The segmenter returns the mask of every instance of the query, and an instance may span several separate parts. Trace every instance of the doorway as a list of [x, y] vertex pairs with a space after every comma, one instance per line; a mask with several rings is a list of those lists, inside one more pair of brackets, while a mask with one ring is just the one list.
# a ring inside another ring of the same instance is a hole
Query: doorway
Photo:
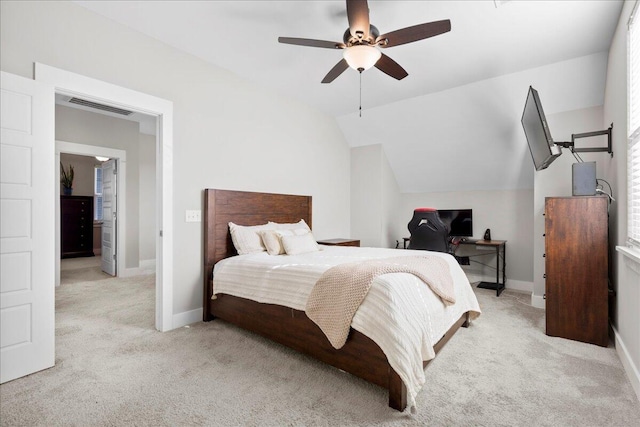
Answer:
[[155, 237], [156, 243], [156, 301], [155, 320], [156, 330], [165, 331], [174, 329], [173, 314], [173, 235], [172, 219], [173, 187], [172, 183], [173, 161], [172, 155], [173, 143], [172, 133], [173, 125], [173, 104], [169, 101], [66, 71], [42, 64], [35, 63], [35, 80], [54, 86], [56, 94], [70, 96], [77, 96], [90, 101], [151, 115], [156, 117], [157, 126], [156, 149], [156, 219]]
[[[127, 183], [127, 162], [126, 151], [107, 147], [73, 143], [56, 140], [55, 151], [55, 165], [63, 165], [67, 168], [71, 165], [75, 165], [76, 179], [81, 181], [75, 185], [74, 195], [83, 196], [94, 196], [93, 167], [102, 163], [95, 157], [114, 159], [120, 172], [117, 182], [116, 194], [126, 195]], [[116, 239], [116, 245], [114, 252], [116, 256], [115, 261], [116, 268], [114, 276], [127, 275], [135, 275], [136, 271], [126, 271], [125, 266], [127, 242], [127, 217], [121, 213], [126, 212], [126, 196], [118, 199], [119, 208], [116, 212], [115, 221], [117, 225], [115, 232], [120, 238]], [[61, 219], [60, 186], [57, 186], [56, 199], [56, 261], [55, 265], [56, 277], [56, 287], [60, 286], [62, 273], [61, 260], [64, 256], [61, 250], [63, 239], [61, 233]], [[98, 207], [94, 200], [94, 223], [93, 240], [102, 239], [102, 227], [99, 216], [95, 215], [95, 211]], [[56, 168], [58, 178], [55, 182], [59, 182], [60, 169]], [[107, 255], [102, 253], [102, 243], [99, 248], [101, 257]], [[98, 248], [93, 244], [94, 255]], [[99, 235], [96, 237], [96, 229], [99, 229]]]

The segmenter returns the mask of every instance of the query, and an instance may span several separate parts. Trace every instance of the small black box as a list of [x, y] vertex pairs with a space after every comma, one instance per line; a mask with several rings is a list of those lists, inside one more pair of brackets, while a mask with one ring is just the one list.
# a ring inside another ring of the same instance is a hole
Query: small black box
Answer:
[[458, 261], [459, 265], [470, 265], [470, 260], [468, 256], [455, 256], [456, 260]]
[[589, 196], [596, 195], [596, 162], [582, 162], [572, 164], [572, 196]]

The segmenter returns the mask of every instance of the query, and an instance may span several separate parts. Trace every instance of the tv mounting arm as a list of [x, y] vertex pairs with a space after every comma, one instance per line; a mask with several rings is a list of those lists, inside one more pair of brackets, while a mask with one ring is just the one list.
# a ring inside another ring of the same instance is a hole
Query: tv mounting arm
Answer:
[[[576, 134], [572, 134], [571, 142], [557, 142], [556, 144], [569, 149], [573, 152], [607, 152], [611, 154], [611, 157], [613, 157], [612, 144], [611, 134], [613, 126], [613, 122], [609, 128], [605, 130]], [[589, 137], [600, 136], [601, 135], [607, 135], [607, 147], [579, 148], [575, 148], [575, 140], [579, 138], [584, 138]]]

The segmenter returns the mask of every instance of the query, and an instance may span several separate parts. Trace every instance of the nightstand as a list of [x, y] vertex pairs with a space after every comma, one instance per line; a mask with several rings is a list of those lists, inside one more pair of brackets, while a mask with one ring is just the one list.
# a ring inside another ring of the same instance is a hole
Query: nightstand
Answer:
[[360, 245], [360, 240], [340, 238], [336, 238], [334, 239], [330, 239], [320, 240], [316, 242], [320, 244], [332, 246], [350, 246], [359, 247]]

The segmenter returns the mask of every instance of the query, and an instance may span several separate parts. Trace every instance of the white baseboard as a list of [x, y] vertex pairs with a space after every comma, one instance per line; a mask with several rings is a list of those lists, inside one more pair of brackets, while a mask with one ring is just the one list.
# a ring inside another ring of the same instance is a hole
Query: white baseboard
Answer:
[[[507, 278], [506, 283], [506, 288], [509, 289], [522, 292], [531, 293], [533, 290], [533, 282], [522, 281]], [[495, 282], [495, 275], [491, 276], [487, 276], [480, 273], [469, 268], [463, 268], [468, 279], [472, 283], [482, 281], [491, 282]]]
[[621, 337], [618, 333], [615, 327], [612, 327], [615, 339], [615, 348], [627, 375], [639, 401], [640, 401], [640, 373], [638, 367], [634, 363]]
[[152, 270], [154, 273], [156, 269], [156, 260], [154, 259], [149, 259], [147, 260], [140, 260], [139, 263], [139, 268], [141, 269], [148, 270]]
[[119, 271], [119, 277], [130, 277], [144, 275], [154, 274], [156, 271], [156, 265], [155, 258], [151, 260], [143, 260], [139, 261], [139, 267], [127, 268], [123, 269]]
[[521, 281], [519, 280], [507, 279], [506, 286], [507, 289], [510, 289], [522, 292], [528, 293], [532, 293], [533, 287], [533, 282]]
[[193, 310], [176, 314], [173, 315], [172, 323], [173, 329], [176, 329], [188, 325], [202, 321], [203, 317], [203, 308]]
[[533, 307], [538, 308], [545, 309], [546, 307], [546, 303], [543, 295], [536, 295], [532, 293], [531, 298], [531, 304]]

